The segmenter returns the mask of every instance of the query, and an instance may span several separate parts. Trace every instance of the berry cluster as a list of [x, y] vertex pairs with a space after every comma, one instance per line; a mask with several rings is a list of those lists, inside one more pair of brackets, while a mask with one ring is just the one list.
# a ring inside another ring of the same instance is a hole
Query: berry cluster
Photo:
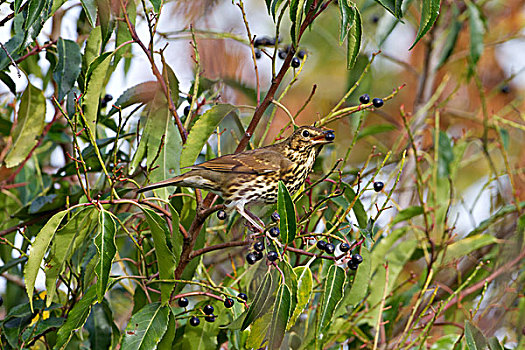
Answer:
[[[213, 314], [215, 310], [213, 306], [207, 303], [202, 309], [203, 314], [204, 312], [205, 318], [204, 316], [205, 321], [210, 322], [215, 322], [217, 316]], [[200, 320], [198, 316], [192, 315], [189, 320], [189, 324], [194, 327], [200, 325]], [[178, 299], [178, 303], [179, 307], [186, 308], [189, 304], [189, 300], [184, 297]], [[235, 300], [231, 298], [226, 298], [224, 301], [224, 306], [227, 308], [231, 308], [235, 305]], [[248, 299], [247, 295], [243, 293], [238, 293], [237, 298], [242, 302], [246, 302]]]
[[[383, 99], [379, 98], [373, 98], [372, 103], [374, 106], [374, 107], [378, 108], [382, 107], [384, 103]], [[364, 94], [359, 97], [359, 100], [361, 104], [368, 104], [370, 101], [370, 97], [368, 94]]]
[[[254, 45], [255, 49], [254, 51], [256, 60], [262, 58], [262, 50], [258, 47], [267, 46], [275, 46], [277, 39], [264, 36], [254, 40]], [[300, 49], [290, 63], [293, 68], [298, 68], [306, 55], [306, 51]], [[291, 49], [291, 45], [288, 45], [283, 48], [279, 49], [278, 53], [278, 57], [284, 60]], [[281, 41], [279, 38], [278, 43]]]
[[319, 249], [324, 251], [328, 254], [333, 254], [335, 250], [335, 246], [331, 243], [329, 243], [323, 240], [319, 240], [316, 245]]
[[352, 254], [351, 258], [348, 262], [347, 265], [350, 270], [357, 270], [358, 266], [363, 262], [363, 259], [361, 255], [357, 253], [356, 254]]

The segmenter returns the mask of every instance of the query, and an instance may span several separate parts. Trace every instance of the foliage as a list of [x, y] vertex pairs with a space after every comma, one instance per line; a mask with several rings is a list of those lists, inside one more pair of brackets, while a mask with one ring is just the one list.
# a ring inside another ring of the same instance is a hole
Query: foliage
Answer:
[[[0, 50], [0, 79], [6, 87], [0, 107], [0, 275], [5, 284], [0, 312], [0, 348], [189, 349], [250, 348], [349, 349], [483, 349], [524, 348], [525, 300], [523, 296], [525, 250], [523, 102], [495, 58], [495, 49], [518, 33], [519, 5], [503, 10], [490, 2], [390, 1], [309, 0], [223, 1], [88, 1], [29, 0], [12, 2], [9, 13], [0, 23], [11, 27], [11, 35]], [[295, 196], [280, 182], [275, 205], [254, 208], [269, 228], [281, 234], [251, 233], [240, 215], [233, 213], [224, 221], [213, 215], [223, 208], [221, 198], [200, 189], [163, 188], [139, 196], [135, 190], [148, 183], [164, 180], [185, 171], [185, 167], [226, 154], [277, 142], [300, 124], [335, 129], [336, 142], [322, 150], [312, 174]], [[412, 46], [390, 52], [371, 51], [397, 45], [399, 27], [414, 31]], [[237, 32], [225, 32], [211, 18], [236, 13]], [[257, 241], [264, 243], [263, 259], [250, 266], [244, 258]], [[359, 94], [382, 96], [385, 106], [357, 102]], [[137, 69], [151, 73], [147, 81], [127, 83]], [[62, 20], [75, 20], [76, 38], [61, 27]], [[114, 79], [120, 79], [120, 97], [109, 96]], [[252, 32], [267, 22], [271, 37]], [[192, 68], [175, 65], [178, 57], [185, 56]], [[335, 252], [317, 248], [321, 241], [335, 246]], [[173, 32], [165, 22], [171, 19], [180, 26]], [[189, 41], [187, 51], [170, 48]], [[278, 260], [265, 259], [269, 252], [277, 252]], [[408, 61], [397, 58], [410, 48]], [[214, 316], [204, 315], [211, 304]]]

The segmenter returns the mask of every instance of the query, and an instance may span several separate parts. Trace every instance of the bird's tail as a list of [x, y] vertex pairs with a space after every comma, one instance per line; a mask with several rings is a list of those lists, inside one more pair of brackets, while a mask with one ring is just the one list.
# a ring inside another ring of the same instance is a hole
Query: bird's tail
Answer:
[[137, 193], [141, 193], [159, 188], [170, 186], [175, 186], [184, 185], [180, 183], [183, 182], [185, 178], [185, 175], [181, 175], [173, 178], [168, 179], [155, 183], [149, 185], [141, 188], [136, 191]]

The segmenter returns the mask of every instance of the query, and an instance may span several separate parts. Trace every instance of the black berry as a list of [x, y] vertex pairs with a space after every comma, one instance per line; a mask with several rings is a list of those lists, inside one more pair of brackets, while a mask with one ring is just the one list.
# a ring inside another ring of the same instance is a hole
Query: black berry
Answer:
[[227, 216], [226, 212], [223, 210], [219, 210], [217, 213], [217, 218], [220, 220], [226, 220]]
[[256, 255], [253, 253], [249, 253], [248, 255], [247, 253], [246, 259], [247, 263], [251, 265], [255, 264], [256, 260], [257, 262], [257, 258]]
[[269, 251], [267, 255], [267, 259], [272, 262], [277, 260], [278, 258], [278, 253], [274, 251]]
[[246, 301], [248, 300], [248, 298], [246, 294], [244, 293], [239, 293], [237, 296], [238, 298], [243, 300]]
[[351, 260], [353, 262], [357, 265], [358, 265], [363, 262], [363, 259], [361, 255], [357, 253], [355, 254], [353, 254]]
[[298, 68], [300, 66], [300, 62], [299, 58], [295, 57], [294, 57], [291, 62], [291, 66], [294, 68]]
[[260, 241], [259, 241], [255, 243], [253, 247], [255, 251], [260, 252], [262, 252], [264, 249], [264, 243]]
[[263, 257], [263, 253], [260, 251], [255, 251], [253, 254], [255, 255], [256, 261], [258, 261], [262, 259]]
[[103, 99], [104, 101], [108, 102], [112, 100], [113, 100], [113, 96], [109, 94], [106, 94]]
[[208, 304], [204, 306], [203, 311], [206, 315], [212, 315], [214, 311], [214, 307], [213, 306]]
[[215, 315], [208, 315], [210, 316], [205, 316], [205, 321], [210, 322], [215, 322], [215, 317], [216, 319]]
[[192, 316], [189, 321], [190, 325], [193, 326], [198, 326], [200, 323], [200, 321], [198, 317], [194, 316]]
[[358, 264], [354, 263], [353, 260], [349, 260], [351, 261], [348, 261], [347, 265], [350, 270], [355, 270], [353, 271], [357, 270], [358, 266]]
[[371, 19], [374, 24], [379, 22], [379, 18], [380, 19], [378, 15], [373, 15]]
[[333, 244], [329, 243], [327, 243], [324, 250], [329, 254], [333, 254], [335, 250], [335, 246]]
[[506, 84], [504, 85], [500, 88], [500, 91], [505, 94], [509, 93], [510, 91], [510, 86]]
[[348, 252], [350, 248], [349, 244], [345, 243], [341, 243], [339, 246], [339, 250], [344, 253]]
[[184, 108], [184, 112], [183, 112], [185, 116], [188, 116], [190, 112], [190, 105], [189, 105]]
[[370, 96], [368, 94], [364, 94], [359, 97], [359, 99], [360, 103], [364, 104], [368, 104], [370, 101]]
[[280, 216], [278, 212], [276, 212], [276, 211], [272, 213], [271, 218], [273, 222], [278, 222], [280, 220]]
[[306, 54], [307, 53], [303, 50], [299, 50], [301, 51], [298, 51], [297, 56], [300, 59], [304, 59], [304, 58]]
[[278, 53], [278, 57], [281, 59], [285, 59], [287, 54], [284, 50], [279, 50]]
[[384, 102], [381, 98], [374, 98], [372, 101], [372, 102], [374, 106], [374, 107], [379, 108], [382, 106], [383, 106]]
[[187, 307], [189, 304], [189, 302], [187, 298], [183, 297], [178, 299], [178, 305], [181, 307]]
[[384, 187], [384, 183], [379, 181], [373, 183], [373, 187], [376, 192], [380, 192]]
[[279, 228], [275, 227], [271, 227], [273, 228], [270, 228], [268, 232], [270, 236], [275, 238], [279, 236], [280, 235], [280, 231]]
[[334, 133], [330, 131], [325, 134], [325, 139], [328, 141], [333, 141], [335, 139], [335, 135]]
[[270, 46], [275, 45], [275, 40], [276, 39], [265, 36], [261, 37], [254, 40], [254, 45], [255, 47], [262, 46]]
[[106, 108], [107, 106], [107, 101], [103, 100], [101, 100], [100, 105], [101, 108]]
[[0, 306], [4, 305], [3, 304], [3, 299], [0, 295]]
[[327, 242], [323, 240], [320, 240], [319, 242], [318, 240], [316, 246], [321, 250], [325, 250], [326, 248]]
[[260, 59], [262, 57], [262, 53], [261, 50], [257, 49], [255, 49], [255, 57], [256, 59]]
[[233, 307], [234, 303], [234, 299], [230, 298], [226, 298], [224, 301], [224, 305], [226, 308], [230, 308]]

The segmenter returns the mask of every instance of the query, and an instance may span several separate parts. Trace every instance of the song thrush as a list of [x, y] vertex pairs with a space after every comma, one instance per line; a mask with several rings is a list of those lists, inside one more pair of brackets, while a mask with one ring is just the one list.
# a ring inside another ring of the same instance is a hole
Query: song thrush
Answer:
[[146, 186], [137, 191], [139, 193], [167, 186], [175, 186], [197, 188], [210, 191], [222, 197], [228, 211], [234, 209], [257, 229], [264, 231], [262, 220], [246, 209], [245, 205], [252, 202], [275, 203], [277, 200], [278, 184], [281, 180], [290, 193], [294, 194], [302, 185], [311, 171], [317, 156], [324, 144], [333, 142], [335, 136], [332, 130], [325, 131], [314, 127], [304, 126], [299, 128], [288, 138], [278, 143], [268, 146], [235, 154], [226, 155], [189, 167], [191, 170], [179, 176]]

